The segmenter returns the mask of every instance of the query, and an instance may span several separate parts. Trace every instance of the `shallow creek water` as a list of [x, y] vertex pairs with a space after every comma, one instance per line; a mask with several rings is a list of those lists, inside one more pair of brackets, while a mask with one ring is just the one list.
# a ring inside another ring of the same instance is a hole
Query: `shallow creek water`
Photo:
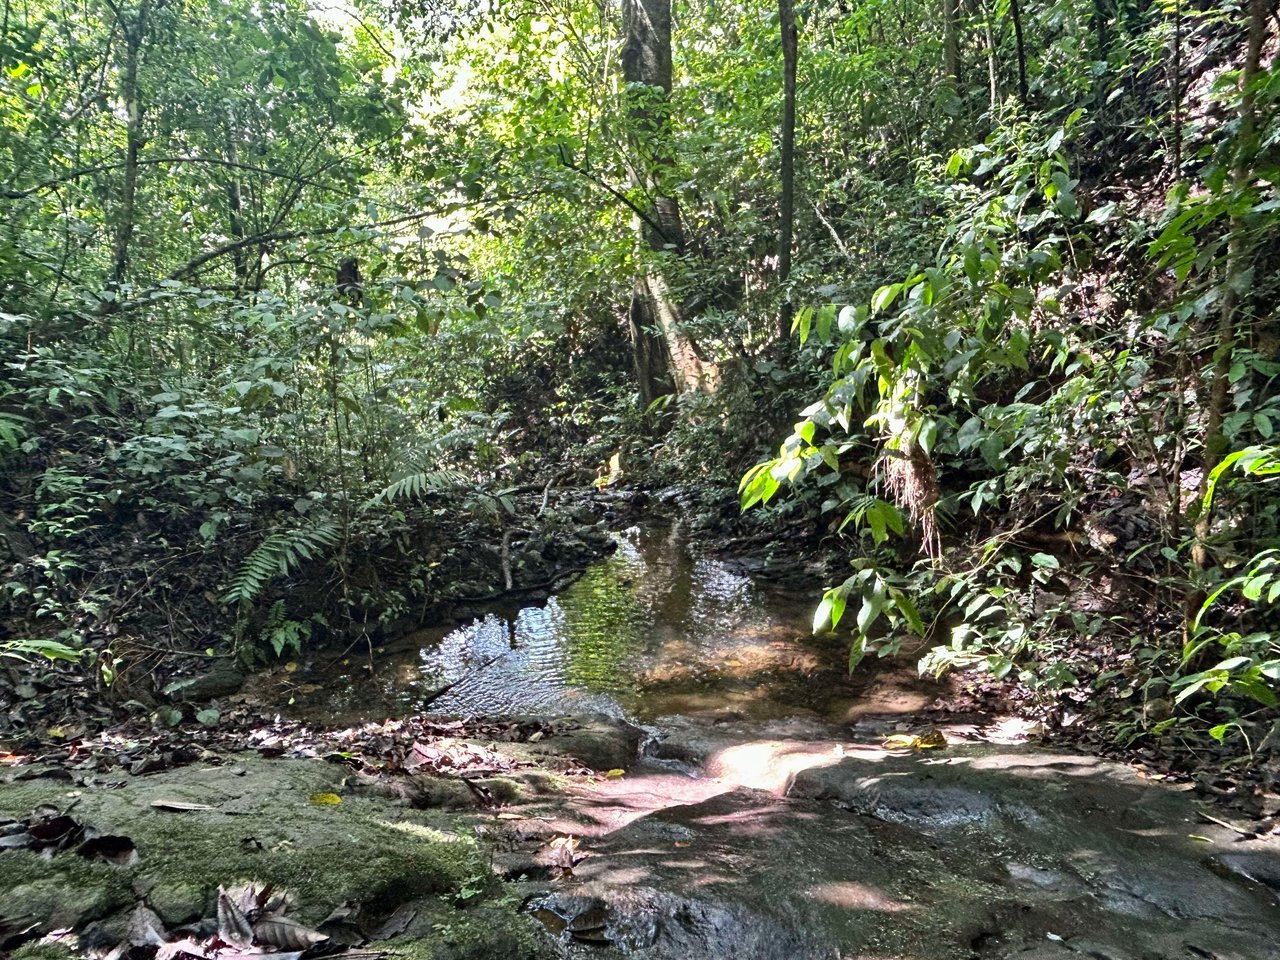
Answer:
[[544, 603], [491, 608], [485, 615], [457, 625], [419, 630], [365, 659], [357, 657], [310, 673], [295, 695], [294, 711], [328, 720], [375, 720], [417, 712], [451, 715], [476, 715], [590, 712], [648, 720], [661, 715], [719, 713], [764, 720], [803, 711], [841, 719], [853, 701], [854, 687], [843, 675], [844, 649], [836, 642], [811, 637], [810, 623], [820, 584], [809, 590], [776, 587], [730, 562], [697, 553], [676, 527], [634, 527], [616, 535], [618, 551], [589, 568], [580, 579]]

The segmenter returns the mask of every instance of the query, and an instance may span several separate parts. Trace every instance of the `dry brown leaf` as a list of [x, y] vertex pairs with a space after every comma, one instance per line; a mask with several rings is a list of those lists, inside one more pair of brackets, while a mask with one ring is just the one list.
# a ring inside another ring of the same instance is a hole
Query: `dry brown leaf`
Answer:
[[224, 941], [235, 946], [248, 948], [252, 944], [253, 930], [244, 914], [231, 895], [219, 886], [216, 911], [218, 927], [218, 936]]
[[328, 936], [285, 917], [267, 917], [253, 926], [253, 934], [259, 941], [290, 950], [305, 950], [309, 947], [329, 941]]
[[164, 925], [159, 916], [143, 904], [139, 902], [130, 915], [126, 937], [127, 943], [133, 947], [159, 947], [165, 944], [165, 932]]

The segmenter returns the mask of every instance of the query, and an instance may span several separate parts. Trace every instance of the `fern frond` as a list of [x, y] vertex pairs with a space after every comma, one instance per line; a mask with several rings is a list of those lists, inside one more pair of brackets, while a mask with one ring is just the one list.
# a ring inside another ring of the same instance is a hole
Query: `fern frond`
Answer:
[[471, 481], [461, 472], [452, 470], [435, 470], [409, 474], [393, 482], [370, 500], [366, 506], [372, 506], [382, 503], [405, 499], [416, 499], [429, 492], [468, 487]]
[[311, 560], [325, 548], [333, 546], [340, 538], [341, 530], [337, 522], [325, 520], [310, 526], [272, 533], [247, 556], [223, 597], [223, 603], [249, 605], [256, 599], [274, 577], [287, 575], [299, 566], [301, 560]]

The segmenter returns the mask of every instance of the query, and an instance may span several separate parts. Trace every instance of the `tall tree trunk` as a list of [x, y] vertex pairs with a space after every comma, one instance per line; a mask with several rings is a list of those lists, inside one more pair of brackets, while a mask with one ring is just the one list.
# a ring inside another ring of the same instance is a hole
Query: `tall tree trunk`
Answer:
[[991, 114], [994, 119], [999, 103], [998, 67], [997, 44], [994, 23], [994, 0], [989, 0], [985, 6], [984, 17], [989, 89], [989, 99]]
[[780, 333], [783, 338], [789, 336], [793, 311], [790, 291], [786, 289], [791, 273], [794, 226], [796, 91], [798, 52], [798, 33], [793, 0], [779, 0], [778, 5], [784, 68], [784, 90], [781, 138], [781, 186], [777, 278], [785, 298], [780, 311]]
[[1109, 24], [1109, 13], [1105, 0], [1092, 0], [1092, 20], [1097, 41], [1097, 60], [1106, 61], [1109, 57], [1110, 47]]
[[1172, 15], [1174, 20], [1173, 47], [1170, 70], [1170, 79], [1172, 107], [1172, 132], [1174, 155], [1174, 181], [1180, 181], [1182, 173], [1182, 143], [1183, 139], [1182, 106], [1182, 54], [1183, 40], [1182, 36], [1183, 20], [1181, 5], [1181, 0], [1174, 0]]
[[[1221, 287], [1221, 293], [1204, 434], [1203, 468], [1198, 493], [1201, 503], [1208, 486], [1209, 476], [1226, 454], [1229, 442], [1222, 429], [1230, 399], [1230, 371], [1239, 325], [1239, 291], [1248, 268], [1251, 251], [1244, 211], [1238, 201], [1249, 188], [1257, 145], [1254, 82], [1260, 71], [1261, 55], [1266, 33], [1267, 0], [1248, 0], [1249, 20], [1248, 45], [1240, 82], [1239, 122], [1230, 186], [1235, 201], [1229, 225], [1228, 243]], [[1196, 518], [1191, 558], [1198, 568], [1207, 568], [1212, 561], [1206, 542], [1212, 531], [1212, 511], [1206, 509]]]
[[1026, 54], [1020, 0], [1010, 0], [1010, 12], [1014, 27], [1018, 82], [1019, 101], [1024, 110], [1027, 109], [1029, 97], [1027, 77]]
[[[245, 240], [246, 234], [243, 217], [242, 192], [238, 165], [237, 134], [234, 110], [229, 110], [225, 141], [226, 158], [232, 166], [228, 170], [226, 185], [229, 233], [233, 242]], [[237, 291], [242, 292], [249, 286], [249, 273], [246, 249], [238, 248], [233, 253], [233, 265]]]
[[962, 88], [962, 70], [959, 39], [958, 21], [960, 13], [959, 8], [959, 0], [942, 0], [943, 46], [944, 71], [954, 93], [958, 95]]
[[[642, 247], [643, 264], [634, 289], [629, 313], [633, 336], [633, 354], [642, 398], [667, 392], [667, 386], [684, 393], [702, 388], [706, 372], [694, 344], [682, 329], [683, 315], [660, 266], [659, 258], [684, 253], [685, 239], [677, 200], [664, 193], [664, 184], [673, 161], [669, 140], [668, 100], [673, 81], [670, 0], [623, 0], [622, 70], [631, 103], [631, 176], [647, 197], [644, 214], [636, 220], [637, 235]], [[667, 365], [664, 377], [656, 367], [660, 357]], [[661, 339], [661, 344], [645, 341], [650, 337]]]
[[143, 43], [147, 28], [150, 0], [142, 0], [130, 21], [119, 8], [113, 7], [125, 42], [122, 88], [126, 117], [126, 151], [117, 227], [113, 245], [110, 281], [117, 285], [123, 282], [127, 273], [130, 245], [135, 226], [135, 214], [140, 155], [143, 144], [143, 108], [138, 76]]

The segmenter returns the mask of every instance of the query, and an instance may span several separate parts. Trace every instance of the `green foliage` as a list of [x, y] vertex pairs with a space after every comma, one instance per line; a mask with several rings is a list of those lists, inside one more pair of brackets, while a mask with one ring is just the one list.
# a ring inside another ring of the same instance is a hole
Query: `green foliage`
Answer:
[[305, 561], [310, 562], [318, 560], [324, 550], [337, 544], [341, 537], [341, 527], [336, 521], [322, 520], [310, 525], [270, 534], [250, 553], [237, 572], [223, 596], [223, 603], [246, 606], [258, 599], [273, 579], [290, 575]]
[[0, 656], [26, 661], [34, 655], [53, 661], [63, 661], [79, 664], [82, 660], [86, 651], [76, 649], [64, 643], [45, 639], [34, 639], [30, 640], [13, 640], [0, 642]]
[[430, 492], [463, 488], [469, 485], [468, 477], [457, 471], [440, 470], [438, 471], [420, 472], [409, 474], [393, 482], [377, 494], [370, 503], [371, 505], [403, 499], [413, 500], [421, 497]]
[[[1225, 691], [1241, 694], [1266, 707], [1277, 706], [1280, 687], [1280, 633], [1267, 613], [1273, 612], [1280, 595], [1280, 547], [1267, 547], [1242, 560], [1238, 572], [1224, 580], [1205, 596], [1192, 621], [1189, 639], [1183, 651], [1179, 674], [1173, 685], [1179, 704], [1207, 694], [1217, 695]], [[1200, 506], [1203, 511], [1211, 510], [1220, 484], [1230, 483], [1233, 470], [1271, 485], [1280, 473], [1280, 449], [1254, 446], [1233, 452], [1222, 460], [1209, 477]], [[1203, 666], [1211, 651], [1222, 659], [1210, 666]]]
[[[264, 7], [239, 0], [59, 4], [35, 0], [5, 17], [0, 137], [0, 444], [4, 615], [71, 650], [110, 643], [122, 631], [185, 633], [196, 650], [234, 635], [280, 657], [332, 630], [364, 631], [410, 617], [451, 582], [479, 581], [470, 547], [514, 531], [515, 492], [622, 466], [622, 482], [696, 485], [711, 503], [734, 486], [758, 526], [812, 519], [854, 561], [850, 577], [825, 589], [814, 628], [849, 630], [856, 661], [896, 650], [904, 630], [927, 638], [926, 671], [976, 667], [1046, 688], [1087, 681], [1097, 646], [1157, 651], [1140, 669], [1174, 682], [1183, 712], [1211, 722], [1235, 693], [1263, 704], [1275, 688], [1272, 616], [1280, 533], [1273, 440], [1280, 414], [1273, 311], [1277, 298], [1276, 69], [1263, 62], [1245, 92], [1234, 7], [1103, 10], [1082, 0], [1051, 0], [1018, 13], [1013, 4], [958, 5], [950, 22], [921, 0], [806, 9], [800, 40], [798, 204], [790, 275], [778, 278], [778, 26], [770, 3], [686, 4], [676, 19], [670, 93], [623, 84], [615, 7], [568, 1], [461, 18], [428, 38], [410, 17], [362, 7], [360, 20], [289, 0]], [[641, 410], [634, 370], [674, 332], [698, 354], [706, 389], [672, 392]], [[655, 332], [628, 305], [638, 276], [658, 271], [676, 308]], [[634, 222], [664, 198], [682, 243], [642, 243]], [[1091, 609], [1081, 598], [1104, 579], [1142, 598], [1139, 610]], [[662, 110], [661, 135], [641, 115]]]
[[304, 642], [312, 636], [312, 623], [290, 619], [287, 615], [284, 600], [276, 600], [267, 613], [261, 637], [271, 649], [277, 659], [283, 658], [288, 651], [296, 655], [302, 652]]

